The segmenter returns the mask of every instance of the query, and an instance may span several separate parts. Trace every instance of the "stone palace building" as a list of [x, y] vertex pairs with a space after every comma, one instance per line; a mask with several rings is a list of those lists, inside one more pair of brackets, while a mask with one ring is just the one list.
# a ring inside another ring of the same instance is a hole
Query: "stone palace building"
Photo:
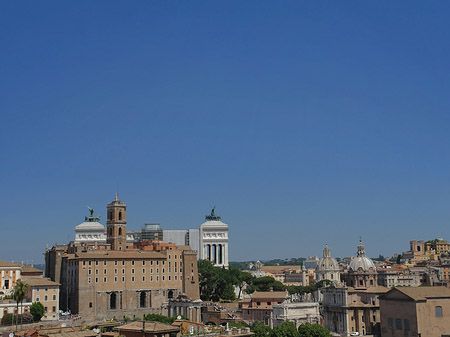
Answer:
[[[56, 245], [46, 251], [46, 276], [61, 284], [60, 308], [93, 319], [105, 319], [129, 317], [140, 317], [144, 314], [153, 313], [165, 313], [164, 309], [169, 300], [181, 295], [192, 300], [199, 300], [199, 291], [197, 265], [197, 252], [186, 245], [143, 240], [139, 241], [129, 240], [126, 228], [126, 204], [120, 201], [116, 193], [116, 199], [107, 205], [107, 219], [106, 240], [85, 240], [81, 237], [67, 245]], [[87, 218], [81, 229], [88, 233], [87, 223], [91, 222], [94, 227], [98, 227], [98, 217], [94, 217], [91, 208], [91, 216]]]

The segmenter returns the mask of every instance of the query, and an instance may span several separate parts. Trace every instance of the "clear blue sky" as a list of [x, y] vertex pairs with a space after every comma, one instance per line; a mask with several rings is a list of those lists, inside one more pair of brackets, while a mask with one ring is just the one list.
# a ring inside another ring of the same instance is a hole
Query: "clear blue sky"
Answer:
[[0, 3], [0, 131], [1, 151], [0, 174], [0, 259], [42, 261], [46, 244], [65, 243], [74, 238], [73, 228], [87, 215], [86, 205], [92, 206], [105, 220], [106, 206], [118, 189], [121, 199], [128, 204], [128, 229], [137, 229], [147, 222], [159, 222], [167, 229], [198, 227], [213, 204], [230, 228], [230, 260], [239, 260], [320, 255], [326, 242], [335, 256], [354, 256], [360, 235], [370, 256], [405, 251], [412, 239], [450, 238], [450, 30], [448, 1], [344, 1], [256, 1], [9, 1]]

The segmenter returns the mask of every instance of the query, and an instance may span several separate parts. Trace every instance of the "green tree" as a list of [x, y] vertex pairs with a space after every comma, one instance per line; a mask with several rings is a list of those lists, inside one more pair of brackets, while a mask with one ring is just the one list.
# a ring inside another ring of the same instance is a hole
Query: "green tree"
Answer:
[[16, 319], [15, 315], [12, 314], [12, 313], [8, 313], [3, 315], [1, 322], [2, 325], [10, 325], [14, 324], [14, 323]]
[[44, 314], [44, 307], [41, 302], [34, 302], [30, 307], [30, 312], [32, 315], [35, 322], [40, 321]]
[[269, 337], [271, 331], [270, 327], [267, 326], [260, 322], [256, 321], [251, 325], [251, 331], [255, 333], [255, 336], [253, 337]]
[[[23, 281], [22, 280], [18, 280], [14, 288], [14, 300], [16, 301], [17, 313], [19, 314], [19, 304], [20, 302], [21, 308], [21, 313], [23, 310], [23, 301], [28, 293], [29, 285]], [[17, 314], [16, 321], [16, 330], [17, 332], [18, 322], [19, 315], [18, 315]], [[23, 320], [21, 317], [21, 327], [23, 323]]]
[[299, 337], [300, 335], [294, 323], [292, 322], [283, 322], [281, 325], [277, 326], [271, 331], [270, 336], [271, 337]]
[[172, 324], [173, 322], [174, 321], [170, 318], [166, 316], [157, 314], [148, 314], [145, 318], [146, 321], [154, 321], [163, 323], [168, 324]]
[[300, 326], [298, 330], [299, 334], [298, 336], [301, 337], [332, 337], [330, 331], [318, 324], [305, 323], [301, 325]]
[[279, 281], [277, 281], [273, 278], [269, 276], [265, 276], [265, 277], [258, 278], [254, 278], [251, 285], [246, 289], [246, 292], [250, 294], [256, 291], [269, 291], [273, 288], [273, 291], [283, 291], [287, 288]]

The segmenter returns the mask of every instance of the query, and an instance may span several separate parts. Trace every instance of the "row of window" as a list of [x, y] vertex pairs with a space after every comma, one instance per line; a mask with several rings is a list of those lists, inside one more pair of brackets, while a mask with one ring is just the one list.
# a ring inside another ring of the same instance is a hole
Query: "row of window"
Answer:
[[[174, 272], [176, 273], [178, 272], [182, 272], [182, 269], [174, 268]], [[88, 275], [92, 275], [92, 269], [88, 269]], [[95, 269], [95, 275], [99, 275], [99, 270], [97, 269]], [[122, 270], [122, 274], [124, 274], [126, 273], [126, 269], [124, 267]], [[135, 270], [133, 267], [131, 270], [131, 274], [135, 274]], [[114, 274], [117, 275], [118, 273], [118, 269], [114, 269]], [[153, 268], [150, 268], [149, 270], [150, 274], [153, 274]], [[107, 269], [104, 269], [103, 272], [104, 275], [107, 275]], [[170, 273], [172, 272], [172, 268], [169, 267], [168, 269], [168, 273]], [[142, 272], [142, 274], [146, 274], [146, 271], [143, 267]], [[161, 269], [161, 270], [163, 274], [165, 273], [166, 269], [164, 268]], [[159, 268], [156, 268], [156, 274], [159, 274]]]
[[[97, 260], [83, 260], [83, 266], [86, 266], [86, 262], [90, 267], [94, 262], [97, 267], [99, 265], [101, 261]], [[119, 263], [119, 261], [118, 260], [114, 260], [114, 264], [116, 267]], [[131, 260], [131, 265], [135, 265], [136, 264], [136, 260]], [[121, 265], [125, 265], [126, 260], [121, 260]], [[103, 265], [105, 266], [107, 265], [107, 261], [103, 259]], [[145, 266], [146, 264], [146, 260], [142, 260], [142, 265]], [[150, 265], [154, 265], [154, 260], [150, 260]], [[155, 260], [155, 264], [159, 266], [159, 260]], [[177, 259], [178, 255], [175, 255], [172, 258]], [[165, 260], [162, 260], [162, 265], [165, 265]], [[167, 255], [170, 260], [172, 257], [171, 255]], [[179, 259], [182, 260], [182, 255], [179, 255]], [[175, 260], [175, 266], [177, 262]], [[169, 260], [169, 264], [170, 266], [170, 262]], [[181, 261], [180, 261], [180, 265], [181, 263]]]
[[[48, 301], [48, 297], [46, 294], [44, 297], [44, 301]], [[53, 295], [52, 298], [53, 301], [57, 300], [56, 299], [56, 295]], [[40, 302], [38, 301], [40, 301], [40, 297], [38, 295], [36, 298], [36, 301]]]
[[[395, 329], [397, 330], [401, 330], [410, 331], [410, 321], [407, 319], [401, 320], [403, 319], [397, 318], [395, 320]], [[394, 329], [394, 319], [392, 318], [388, 318], [388, 328], [390, 329]]]
[[[181, 275], [179, 276], [175, 275], [174, 278], [175, 281], [179, 280], [181, 281], [182, 280], [182, 276]], [[124, 283], [126, 279], [125, 276], [122, 276], [121, 278], [121, 282]], [[99, 283], [99, 278], [97, 277], [95, 277], [94, 281], [96, 282], [94, 283]], [[88, 277], [88, 283], [91, 284], [92, 282], [92, 278], [90, 277]], [[103, 283], [107, 283], [107, 277], [104, 277], [103, 279]], [[165, 275], [162, 275], [161, 280], [164, 281], [166, 280]], [[131, 282], [135, 282], [135, 278], [133, 275], [131, 278]], [[171, 275], [169, 275], [167, 279], [169, 281], [173, 280], [172, 279]], [[114, 282], [117, 283], [118, 281], [118, 277], [114, 277]], [[155, 280], [156, 280], [157, 283], [159, 280], [159, 275], [157, 275]], [[146, 280], [145, 276], [142, 277], [142, 282], [145, 282]], [[150, 276], [150, 282], [153, 282], [153, 276]]]

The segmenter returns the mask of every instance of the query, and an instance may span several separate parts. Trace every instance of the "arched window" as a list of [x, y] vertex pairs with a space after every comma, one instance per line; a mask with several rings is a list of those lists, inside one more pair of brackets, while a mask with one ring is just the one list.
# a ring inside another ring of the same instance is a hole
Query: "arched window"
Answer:
[[122, 220], [122, 213], [123, 212], [119, 211], [119, 220]]
[[435, 317], [443, 317], [442, 306], [436, 306], [435, 309]]
[[173, 295], [173, 290], [169, 290], [168, 294], [168, 298], [171, 299], [172, 299], [174, 294]]
[[119, 235], [120, 237], [122, 234], [122, 229], [120, 226], [118, 231]]

